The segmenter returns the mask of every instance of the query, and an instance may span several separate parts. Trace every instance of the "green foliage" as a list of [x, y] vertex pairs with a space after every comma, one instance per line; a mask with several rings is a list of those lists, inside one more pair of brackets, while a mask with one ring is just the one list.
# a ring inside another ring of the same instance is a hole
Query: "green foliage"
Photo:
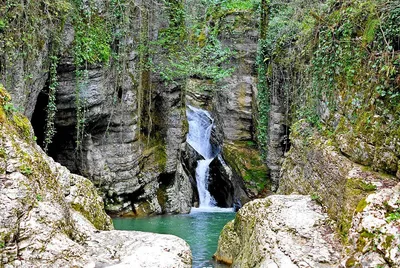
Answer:
[[6, 103], [3, 106], [3, 108], [6, 114], [9, 116], [18, 111], [18, 109], [13, 105], [14, 104], [10, 102], [12, 101], [7, 101], [6, 99]]
[[[160, 74], [163, 79], [168, 83], [175, 82], [191, 77], [196, 77], [218, 81], [228, 76], [233, 72], [233, 68], [224, 67], [224, 65], [232, 55], [233, 52], [228, 49], [223, 47], [217, 37], [219, 28], [218, 23], [219, 18], [215, 16], [216, 12], [209, 12], [207, 20], [202, 17], [196, 18], [185, 12], [183, 2], [179, 0], [168, 0], [166, 4], [169, 20], [169, 27], [161, 30], [158, 40], [149, 44], [149, 51], [166, 51], [163, 55], [161, 61], [156, 65], [150, 56], [148, 64], [150, 69]], [[210, 7], [210, 3], [204, 3], [204, 8], [208, 10], [215, 10]], [[214, 26], [207, 25], [211, 19], [216, 25]], [[187, 27], [185, 21], [192, 25], [192, 29]], [[207, 27], [208, 36], [204, 35]]]
[[368, 192], [373, 191], [375, 191], [377, 189], [376, 185], [369, 183], [361, 182], [360, 185], [363, 190]]
[[356, 209], [354, 210], [359, 213], [363, 211], [368, 204], [366, 200], [367, 199], [362, 199], [357, 205]]
[[177, 54], [172, 58], [170, 53], [167, 57], [166, 63], [158, 65], [159, 66], [152, 65], [153, 69], [159, 73], [166, 82], [174, 82], [185, 79], [185, 78], [194, 77], [205, 79], [210, 79], [216, 81], [216, 82], [228, 76], [233, 72], [233, 68], [226, 68], [222, 66], [232, 55], [230, 50], [222, 48], [219, 40], [211, 38], [203, 48], [190, 45], [187, 46]]
[[[101, 16], [100, 11], [92, 1], [85, 2], [81, 0], [73, 0], [74, 4], [73, 26], [75, 31], [74, 46], [73, 50], [74, 54], [74, 62], [76, 69], [75, 73], [76, 79], [75, 96], [76, 118], [76, 151], [80, 151], [85, 133], [85, 105], [84, 92], [87, 86], [88, 76], [87, 67], [92, 64], [101, 63], [108, 64], [111, 57], [111, 43], [113, 40], [111, 30], [115, 30], [112, 23], [107, 23], [107, 19]], [[116, 6], [121, 4], [120, 1], [111, 1], [112, 10], [115, 16], [119, 17], [123, 15], [117, 11]]]
[[43, 200], [42, 196], [39, 194], [36, 195], [36, 200], [39, 201], [39, 202]]
[[76, 116], [76, 152], [80, 151], [82, 148], [82, 143], [84, 138], [85, 132], [86, 119], [85, 114], [86, 110], [85, 105], [85, 100], [82, 96], [84, 91], [87, 87], [88, 75], [88, 70], [76, 70], [75, 74], [76, 76], [75, 98]]
[[31, 167], [25, 164], [23, 164], [20, 168], [21, 173], [25, 175], [31, 175], [33, 172]]
[[387, 222], [397, 221], [400, 220], [400, 211], [394, 211], [396, 212], [389, 213], [386, 219]]
[[[265, 148], [262, 142], [268, 138], [267, 127], [268, 123], [269, 101], [268, 89], [283, 101], [289, 115], [287, 125], [300, 119], [305, 119], [316, 129], [330, 134], [334, 140], [337, 131], [324, 125], [325, 121], [333, 122], [327, 116], [343, 114], [356, 131], [364, 132], [363, 127], [375, 128], [374, 123], [375, 118], [381, 118], [379, 132], [386, 133], [396, 133], [400, 121], [395, 117], [395, 122], [387, 123], [389, 119], [400, 112], [400, 58], [399, 53], [400, 5], [392, 1], [372, 0], [340, 1], [329, 1], [325, 3], [318, 1], [302, 1], [298, 0], [287, 2], [271, 0], [268, 4], [267, 19], [268, 17], [267, 30], [262, 31], [266, 37], [261, 40], [258, 63], [259, 78], [258, 99], [260, 106], [260, 115], [258, 127], [259, 143]], [[374, 142], [383, 143], [384, 139], [373, 138]], [[379, 116], [365, 118], [370, 113]]]
[[216, 6], [220, 8], [226, 12], [227, 11], [248, 10], [250, 10], [255, 9], [259, 1], [255, 0], [204, 0], [205, 3], [209, 6]]
[[77, 67], [81, 67], [88, 64], [102, 63], [106, 63], [110, 60], [111, 50], [110, 44], [111, 40], [111, 35], [105, 26], [105, 21], [101, 16], [100, 18], [99, 10], [96, 9], [95, 5], [91, 5], [89, 0], [89, 5], [84, 4], [83, 0], [73, 0], [75, 5], [73, 20], [73, 23], [75, 32], [74, 45], [74, 62]]
[[[5, 70], [2, 78], [8, 84], [12, 82], [7, 74], [8, 70], [12, 68], [17, 59], [21, 58], [27, 63], [23, 70], [27, 73], [25, 81], [27, 90], [30, 90], [32, 76], [29, 72], [30, 66], [35, 66], [29, 62], [34, 61], [45, 46], [50, 47], [51, 51], [50, 66], [49, 99], [47, 114], [44, 147], [46, 151], [55, 133], [54, 124], [54, 118], [56, 111], [55, 99], [57, 83], [56, 67], [58, 61], [57, 57], [62, 51], [61, 37], [66, 19], [70, 16], [75, 35], [72, 51], [77, 72], [77, 92], [80, 92], [76, 96], [77, 110], [78, 131], [77, 136], [82, 136], [82, 127], [84, 119], [82, 115], [84, 110], [82, 97], [85, 84], [85, 76], [82, 70], [93, 64], [108, 64], [113, 55], [112, 46], [118, 38], [122, 38], [127, 27], [121, 27], [126, 22], [123, 14], [131, 9], [125, 8], [129, 1], [123, 0], [112, 0], [107, 2], [105, 14], [96, 1], [70, 0], [60, 0], [48, 1], [44, 0], [30, 1], [8, 0], [4, 5], [0, 5], [0, 55], [0, 69]], [[14, 112], [10, 103], [5, 106], [6, 113]]]
[[376, 34], [376, 32], [379, 26], [380, 21], [377, 19], [370, 19], [367, 23], [364, 32], [363, 39], [364, 45], [370, 44], [374, 39]]
[[4, 42], [0, 42], [0, 51], [9, 53], [8, 55], [14, 59], [18, 56], [22, 56], [28, 59], [34, 59], [43, 47], [48, 37], [46, 31], [43, 31], [43, 25], [46, 24], [50, 27], [57, 27], [62, 24], [71, 8], [70, 1], [66, 0], [44, 1], [30, 1], [8, 0], [0, 6], [0, 39]]
[[316, 193], [312, 193], [314, 194], [311, 194], [311, 200], [312, 200], [316, 202], [321, 205], [322, 205], [322, 200], [320, 196]]

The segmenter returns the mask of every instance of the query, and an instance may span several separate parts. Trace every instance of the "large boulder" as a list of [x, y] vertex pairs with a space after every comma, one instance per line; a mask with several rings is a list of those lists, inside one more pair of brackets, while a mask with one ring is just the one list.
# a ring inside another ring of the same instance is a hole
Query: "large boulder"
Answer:
[[213, 257], [217, 260], [238, 267], [280, 267], [284, 268], [297, 267], [335, 267], [339, 266], [341, 246], [330, 224], [330, 220], [319, 205], [308, 196], [295, 195], [287, 196], [276, 195], [250, 202], [240, 209], [234, 220], [226, 225], [221, 233], [217, 251]]

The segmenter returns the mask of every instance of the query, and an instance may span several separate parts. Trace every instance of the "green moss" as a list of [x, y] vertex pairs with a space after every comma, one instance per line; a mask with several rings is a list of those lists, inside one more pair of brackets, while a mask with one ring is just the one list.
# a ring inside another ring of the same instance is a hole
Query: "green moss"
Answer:
[[387, 249], [391, 247], [393, 240], [394, 242], [395, 236], [393, 235], [387, 235], [383, 244], [384, 248]]
[[16, 113], [13, 116], [13, 121], [17, 127], [18, 127], [21, 132], [22, 135], [27, 139], [28, 139], [32, 138], [31, 131], [30, 121], [24, 116], [20, 114]]
[[312, 193], [314, 194], [311, 194], [311, 200], [315, 201], [316, 202], [321, 205], [323, 204], [321, 197], [316, 193]]
[[339, 231], [343, 240], [343, 242], [347, 242], [347, 235], [350, 228], [354, 211], [358, 212], [362, 212], [367, 205], [366, 196], [369, 195], [373, 187], [370, 186], [361, 179], [349, 178], [346, 183], [345, 188], [343, 204], [340, 211], [339, 215], [330, 215], [338, 219], [338, 223]]
[[0, 147], [0, 158], [5, 159], [7, 157], [5, 149]]
[[28, 176], [28, 175], [32, 175], [33, 172], [31, 167], [25, 164], [24, 164], [20, 166], [20, 169], [21, 173]]
[[[71, 205], [73, 209], [81, 214], [88, 220], [93, 224], [93, 226], [99, 230], [103, 230], [107, 229], [107, 219], [95, 214], [95, 211], [92, 211], [94, 204], [87, 204], [88, 208], [80, 204], [76, 203], [71, 203]], [[100, 211], [104, 210], [102, 209], [104, 208], [96, 208]], [[91, 207], [91, 210], [88, 210], [89, 207]]]
[[348, 258], [345, 264], [346, 268], [349, 268], [354, 267], [356, 263], [357, 263], [355, 258], [354, 257], [350, 257], [349, 260]]
[[354, 210], [358, 213], [362, 212], [368, 204], [366, 200], [367, 199], [362, 199], [357, 205], [356, 210]]
[[206, 44], [206, 42], [207, 38], [204, 29], [199, 35], [197, 39], [200, 47], [204, 47]]
[[400, 211], [396, 211], [396, 212], [389, 213], [386, 219], [389, 222], [396, 221], [400, 220]]
[[364, 230], [364, 231], [360, 233], [360, 237], [369, 239], [373, 239], [375, 236], [375, 234], [369, 232]]
[[257, 149], [253, 146], [252, 142], [250, 146], [248, 142], [236, 142], [232, 144], [224, 144], [223, 150], [225, 159], [230, 166], [234, 169], [237, 174], [241, 175], [246, 185], [249, 189], [253, 189], [260, 193], [264, 191], [269, 190], [270, 184], [271, 184], [268, 177], [268, 171], [266, 166], [262, 160], [260, 154]]
[[143, 152], [143, 156], [144, 156], [143, 160], [145, 160], [142, 164], [143, 171], [145, 169], [151, 169], [156, 166], [159, 172], [163, 172], [165, 169], [167, 161], [166, 149], [166, 145], [164, 143], [164, 139], [159, 136], [160, 135], [156, 135], [148, 138], [144, 136], [141, 137], [141, 141], [142, 140], [146, 141], [145, 146], [145, 148]]
[[158, 202], [162, 208], [166, 208], [165, 207], [167, 200], [166, 191], [166, 187], [163, 185], [162, 185], [158, 188], [157, 193], [157, 198]]
[[360, 184], [361, 188], [365, 191], [368, 192], [375, 191], [377, 189], [376, 185], [369, 183], [367, 183], [363, 181]]
[[141, 202], [135, 206], [135, 209], [134, 216], [139, 217], [145, 217], [154, 214], [153, 209], [152, 211], [151, 206], [149, 202], [147, 201], [143, 201]]

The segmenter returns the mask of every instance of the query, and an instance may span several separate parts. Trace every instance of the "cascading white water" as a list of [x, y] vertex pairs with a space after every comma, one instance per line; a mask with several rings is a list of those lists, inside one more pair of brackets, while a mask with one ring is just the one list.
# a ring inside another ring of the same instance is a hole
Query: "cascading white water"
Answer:
[[189, 131], [187, 141], [198, 153], [204, 157], [204, 160], [199, 160], [196, 169], [196, 178], [199, 195], [200, 207], [213, 207], [217, 204], [208, 190], [209, 166], [216, 155], [213, 151], [210, 141], [211, 133], [213, 125], [213, 120], [211, 116], [207, 111], [190, 106], [188, 106], [187, 112], [187, 116], [189, 124]]

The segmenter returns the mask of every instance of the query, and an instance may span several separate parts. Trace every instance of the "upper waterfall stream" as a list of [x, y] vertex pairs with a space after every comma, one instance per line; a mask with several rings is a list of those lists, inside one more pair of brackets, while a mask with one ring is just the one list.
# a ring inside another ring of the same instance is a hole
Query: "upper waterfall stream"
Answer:
[[189, 125], [189, 131], [187, 141], [204, 159], [198, 161], [196, 172], [196, 180], [199, 197], [200, 207], [213, 207], [217, 204], [208, 190], [209, 172], [209, 165], [216, 156], [218, 154], [213, 149], [213, 147], [210, 141], [212, 129], [214, 125], [214, 121], [209, 112], [188, 105], [187, 114]]

